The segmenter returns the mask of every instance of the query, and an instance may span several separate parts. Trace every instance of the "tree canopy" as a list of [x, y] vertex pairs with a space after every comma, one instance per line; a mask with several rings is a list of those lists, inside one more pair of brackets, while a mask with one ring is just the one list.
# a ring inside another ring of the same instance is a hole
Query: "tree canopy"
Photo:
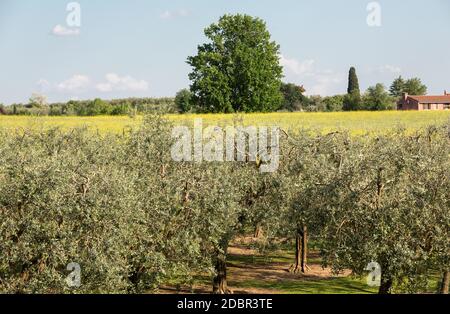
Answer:
[[188, 112], [191, 110], [192, 106], [192, 93], [187, 89], [181, 89], [176, 95], [175, 100], [175, 104], [180, 111], [184, 113], [184, 112]]
[[422, 84], [421, 80], [418, 78], [413, 78], [411, 79], [410, 79], [405, 82], [404, 91], [405, 92], [411, 95], [424, 95], [427, 93], [427, 89], [426, 85]]
[[383, 84], [379, 83], [374, 86], [369, 87], [364, 97], [364, 105], [365, 109], [372, 110], [383, 110], [392, 109], [394, 103], [392, 97], [388, 93], [385, 88]]
[[205, 35], [210, 41], [199, 46], [197, 55], [188, 57], [188, 64], [192, 66], [192, 71], [189, 75], [194, 102], [202, 111], [223, 113], [236, 112], [265, 112], [279, 109], [282, 99], [280, 89], [282, 74], [282, 68], [279, 63], [279, 45], [272, 41], [269, 33], [263, 20], [246, 15], [236, 14], [238, 15], [225, 15], [216, 23], [205, 29]]
[[400, 97], [403, 93], [407, 93], [411, 95], [425, 95], [427, 92], [427, 86], [423, 84], [419, 78], [413, 78], [405, 80], [400, 76], [394, 80], [390, 87], [390, 95], [396, 97]]
[[282, 109], [290, 111], [296, 111], [301, 110], [307, 101], [307, 98], [303, 94], [305, 91], [304, 87], [291, 83], [282, 83], [281, 89], [283, 96], [283, 100]]

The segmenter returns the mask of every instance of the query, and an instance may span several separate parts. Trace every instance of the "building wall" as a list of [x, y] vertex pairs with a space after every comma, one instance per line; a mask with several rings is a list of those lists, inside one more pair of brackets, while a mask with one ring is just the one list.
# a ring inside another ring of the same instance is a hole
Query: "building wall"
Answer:
[[407, 101], [402, 103], [401, 111], [402, 110], [422, 110], [418, 103], [410, 99]]
[[[401, 98], [398, 102], [397, 110], [417, 110], [421, 111], [428, 110], [450, 110], [450, 98], [446, 97], [432, 97], [434, 96], [426, 97], [421, 97], [409, 96], [407, 92], [403, 93]], [[432, 98], [435, 102], [443, 101], [443, 103], [435, 103], [431, 104], [427, 103], [420, 103], [420, 101], [427, 101], [427, 98], [430, 102]], [[450, 96], [450, 94], [445, 91], [443, 96]]]
[[405, 101], [401, 101], [400, 100], [398, 109], [401, 110], [416, 110], [420, 111], [433, 110], [441, 110], [450, 109], [450, 105], [446, 104], [423, 104], [413, 100], [414, 99], [409, 99]]
[[426, 110], [444, 110], [444, 104], [419, 104], [418, 108], [419, 111]]

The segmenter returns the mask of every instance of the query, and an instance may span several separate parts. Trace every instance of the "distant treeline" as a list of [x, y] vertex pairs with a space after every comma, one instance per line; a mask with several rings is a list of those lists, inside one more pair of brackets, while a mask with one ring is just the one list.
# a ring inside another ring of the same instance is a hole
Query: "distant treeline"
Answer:
[[98, 98], [93, 100], [74, 100], [64, 103], [56, 103], [46, 104], [45, 101], [40, 101], [38, 97], [31, 97], [29, 103], [25, 104], [20, 103], [7, 106], [0, 105], [0, 114], [15, 115], [40, 115], [61, 116], [65, 115], [72, 116], [85, 116], [108, 115], [129, 115], [160, 112], [161, 113], [174, 113], [178, 111], [173, 98], [132, 98], [108, 100], [103, 100]]
[[[0, 104], [0, 115], [25, 115], [48, 116], [87, 116], [110, 115], [131, 115], [151, 113], [203, 113], [208, 111], [194, 104], [192, 100], [192, 94], [189, 90], [185, 89], [178, 92], [176, 98], [132, 98], [108, 100], [104, 100], [97, 98], [93, 100], [74, 100], [64, 103], [60, 102], [48, 104], [43, 100], [38, 99], [45, 96], [36, 95], [30, 98], [29, 102], [25, 104], [21, 103], [14, 104], [7, 106]], [[317, 95], [311, 96], [304, 95], [304, 87], [293, 84], [282, 83], [281, 88], [282, 100], [279, 106], [274, 111], [288, 111], [325, 112], [344, 111], [348, 110], [346, 106], [347, 95], [338, 95], [323, 97]], [[385, 94], [380, 95], [381, 100], [376, 99], [378, 95], [372, 95], [368, 93], [361, 96], [361, 104], [357, 110], [386, 110], [395, 109], [396, 98]], [[377, 103], [381, 104], [374, 108]]]
[[[66, 103], [56, 103], [48, 104], [46, 96], [34, 93], [27, 104], [13, 104], [9, 106], [0, 105], [0, 114], [15, 115], [86, 116], [109, 115], [131, 115], [153, 113], [221, 113], [244, 112], [265, 112], [288, 111], [325, 112], [366, 110], [370, 111], [395, 110], [397, 101], [404, 92], [413, 95], [421, 95], [426, 94], [427, 88], [418, 77], [406, 80], [401, 77], [395, 79], [388, 91], [381, 82], [368, 88], [365, 92], [361, 92], [355, 68], [352, 67], [349, 72], [349, 82], [347, 94], [343, 94], [323, 97], [318, 95], [307, 96], [303, 86], [292, 83], [280, 82], [276, 103], [270, 106], [270, 110], [251, 105], [251, 101], [245, 102], [245, 109], [236, 112], [232, 105], [221, 106], [223, 105], [210, 106], [190, 89], [181, 89], [174, 98], [167, 97], [163, 98], [131, 98], [108, 100], [99, 99], [78, 101], [72, 100]], [[240, 99], [229, 99], [230, 104], [239, 103]]]

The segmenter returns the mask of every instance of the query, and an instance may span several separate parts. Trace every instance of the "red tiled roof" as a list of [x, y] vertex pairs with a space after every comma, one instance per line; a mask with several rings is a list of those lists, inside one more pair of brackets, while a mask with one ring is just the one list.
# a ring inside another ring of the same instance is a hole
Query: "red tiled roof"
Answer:
[[450, 95], [434, 96], [416, 96], [408, 95], [408, 97], [417, 101], [420, 103], [425, 104], [450, 104]]

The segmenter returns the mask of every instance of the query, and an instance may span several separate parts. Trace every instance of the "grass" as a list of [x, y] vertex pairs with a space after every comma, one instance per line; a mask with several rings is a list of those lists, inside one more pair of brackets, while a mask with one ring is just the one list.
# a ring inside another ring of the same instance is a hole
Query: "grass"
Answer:
[[320, 279], [315, 280], [281, 281], [283, 280], [275, 281], [249, 280], [244, 282], [237, 282], [233, 285], [238, 288], [250, 288], [257, 287], [259, 288], [276, 290], [279, 294], [372, 294], [377, 293], [377, 288], [372, 288], [367, 285], [364, 279], [348, 277], [342, 278]]
[[[258, 255], [252, 256], [232, 254], [228, 256], [228, 285], [237, 293], [253, 293], [256, 291], [267, 293], [268, 292], [276, 294], [372, 294], [377, 293], [377, 288], [367, 286], [365, 278], [360, 278], [352, 276], [345, 277], [325, 278], [320, 278], [310, 277], [302, 278], [295, 275], [288, 279], [284, 278], [266, 278], [257, 276], [259, 279], [251, 278], [246, 278], [237, 272], [238, 269], [243, 269], [246, 274], [257, 272], [260, 267], [269, 267], [274, 264], [278, 264], [289, 265], [293, 259], [293, 252], [279, 251], [269, 256], [262, 256]], [[212, 280], [209, 276], [203, 275], [196, 275], [195, 280], [197, 287], [201, 286], [204, 287], [201, 293], [209, 293]], [[182, 288], [176, 280], [167, 283], [169, 286]], [[200, 292], [197, 289], [184, 286], [185, 292]], [[320, 264], [320, 259], [310, 259], [308, 264]]]
[[[320, 278], [310, 274], [304, 277], [295, 277], [265, 278], [262, 276], [254, 276], [257, 278], [244, 278], [237, 276], [236, 269], [246, 269], [247, 272], [252, 272], [258, 269], [270, 268], [276, 264], [283, 265], [286, 269], [294, 260], [294, 250], [281, 249], [273, 252], [267, 255], [248, 255], [232, 254], [228, 255], [229, 283], [235, 290], [258, 289], [266, 289], [275, 293], [286, 294], [376, 294], [378, 291], [378, 287], [370, 287], [366, 281], [366, 277], [360, 277], [351, 275], [338, 277], [332, 277]], [[441, 273], [434, 273], [428, 279], [427, 289], [421, 293], [433, 294], [436, 293], [440, 280]], [[321, 261], [317, 251], [311, 249], [308, 260], [308, 265], [321, 265]], [[203, 283], [207, 282], [203, 277]], [[406, 293], [405, 290], [399, 293]]]
[[[279, 250], [266, 255], [236, 255], [230, 254], [228, 262], [235, 266], [242, 267], [246, 265], [268, 265], [272, 263], [283, 263], [287, 264], [291, 263], [294, 259], [294, 252], [290, 250]], [[313, 264], [320, 264], [320, 258], [314, 258], [308, 257], [308, 263]]]
[[[378, 288], [368, 286], [365, 277], [346, 276], [334, 277], [330, 275], [326, 275], [322, 277], [312, 274], [305, 275], [289, 273], [287, 270], [294, 260], [294, 251], [285, 248], [274, 251], [268, 252], [268, 254], [260, 254], [252, 250], [250, 245], [237, 245], [242, 251], [236, 254], [229, 254], [227, 260], [228, 286], [236, 293], [245, 293], [304, 294], [372, 294], [377, 293]], [[205, 274], [196, 274], [193, 286], [183, 284], [178, 280], [173, 280], [166, 283], [165, 288], [167, 293], [167, 287], [173, 287], [172, 292], [178, 291], [188, 293], [210, 293], [212, 278]], [[321, 262], [316, 251], [309, 253], [308, 265], [320, 265]]]
[[[370, 294], [377, 293], [377, 287], [373, 288], [368, 286], [365, 278], [361, 278], [352, 276], [328, 278], [309, 277], [297, 277], [294, 275], [290, 278], [269, 279], [262, 277], [235, 280], [233, 268], [248, 268], [248, 272], [252, 272], [252, 268], [256, 265], [263, 268], [276, 264], [284, 265], [286, 267], [292, 263], [294, 259], [294, 252], [291, 250], [279, 250], [266, 255], [243, 255], [231, 254], [228, 258], [228, 262], [230, 270], [229, 283], [234, 289], [241, 290], [256, 288], [259, 289], [265, 289], [283, 294]], [[319, 257], [315, 254], [309, 254], [316, 257], [309, 257], [308, 262], [309, 265], [320, 265], [321, 261]]]
[[[450, 121], [450, 111], [427, 111], [423, 112], [413, 111], [357, 112], [313, 113], [285, 113], [249, 114], [235, 115], [231, 114], [177, 115], [167, 115], [167, 118], [177, 125], [192, 125], [195, 118], [202, 118], [204, 126], [212, 125], [225, 126], [238, 122], [239, 124], [261, 126], [278, 126], [287, 131], [296, 131], [304, 129], [320, 131], [324, 133], [342, 129], [348, 130], [355, 135], [371, 132], [385, 132], [398, 127], [402, 127], [411, 130], [430, 125], [441, 124]], [[126, 116], [69, 117], [0, 116], [0, 127], [8, 130], [32, 128], [37, 129], [59, 127], [63, 129], [70, 129], [76, 127], [86, 127], [96, 132], [103, 133], [107, 132], [120, 133], [126, 132], [132, 128], [137, 128], [143, 120], [141, 116], [133, 118]]]
[[[326, 270], [321, 275], [317, 275], [317, 269], [320, 265], [321, 261], [317, 251], [313, 250], [309, 253], [308, 264], [316, 269], [312, 274], [310, 270], [306, 275], [289, 273], [287, 270], [294, 260], [294, 251], [285, 248], [270, 252], [266, 255], [256, 253], [247, 245], [237, 245], [242, 251], [236, 254], [229, 254], [227, 260], [228, 286], [236, 293], [251, 293], [298, 294], [374, 294], [378, 293], [378, 287], [371, 287], [367, 285], [366, 278], [349, 275], [341, 276], [333, 276]], [[178, 279], [166, 283], [165, 287], [173, 287], [172, 293], [180, 292], [189, 293], [210, 293], [212, 278], [205, 274], [196, 274], [193, 285], [182, 284]], [[428, 289], [421, 293], [435, 293], [440, 279], [440, 274], [436, 274], [428, 278]], [[405, 290], [397, 293], [407, 293]]]

